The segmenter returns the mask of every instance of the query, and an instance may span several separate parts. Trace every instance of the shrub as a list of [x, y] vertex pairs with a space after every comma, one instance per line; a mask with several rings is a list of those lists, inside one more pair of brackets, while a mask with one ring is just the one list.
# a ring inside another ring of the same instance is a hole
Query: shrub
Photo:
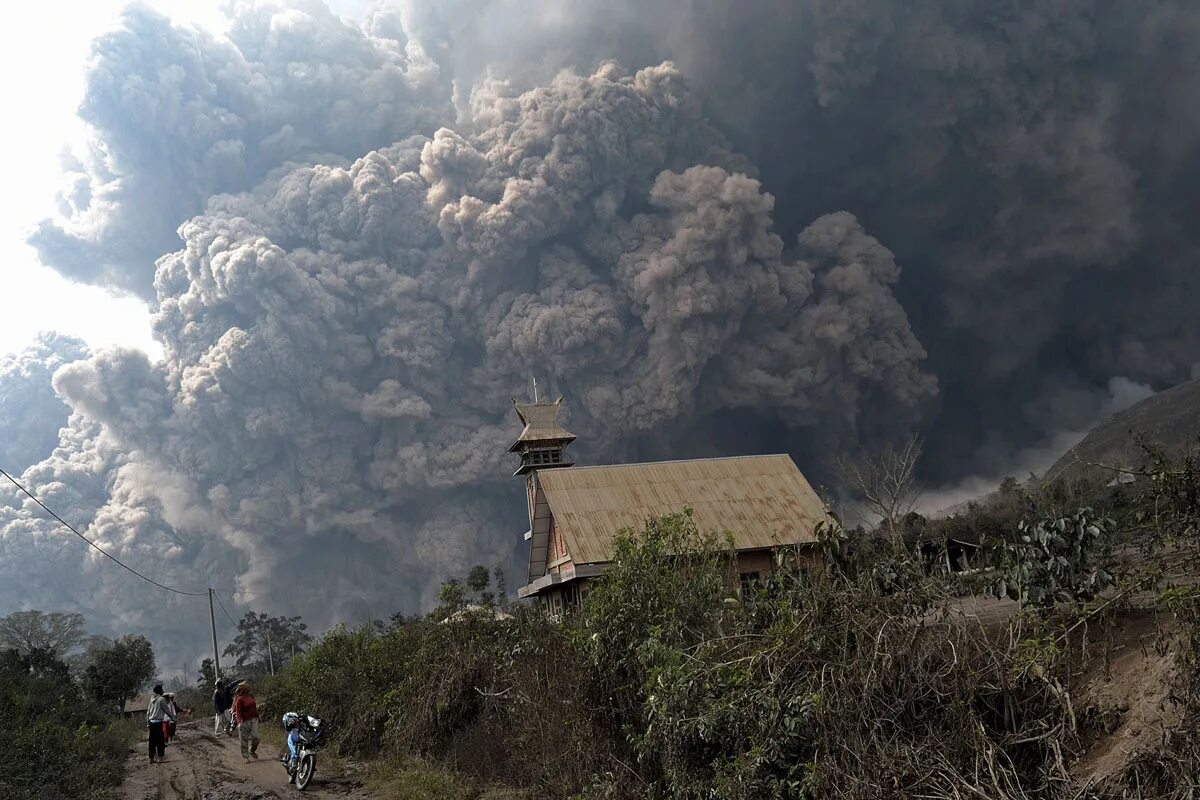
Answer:
[[32, 653], [25, 657], [12, 650], [0, 653], [0, 749], [3, 766], [0, 770], [0, 796], [8, 800], [55, 800], [62, 798], [93, 800], [108, 797], [122, 779], [130, 731], [83, 696], [67, 674], [67, 667], [51, 653]]
[[1021, 523], [1019, 541], [1004, 544], [1001, 559], [1002, 579], [997, 591], [1025, 605], [1047, 610], [1062, 602], [1087, 602], [1111, 585], [1115, 579], [1110, 571], [1112, 523], [1108, 518], [1094, 516], [1090, 509], [1082, 508], [1071, 514], [1048, 513]]
[[1017, 619], [1007, 637], [939, 617], [948, 600], [948, 578], [930, 575], [902, 549], [835, 530], [822, 531], [829, 567], [810, 575], [786, 561], [754, 598], [730, 598], [728, 547], [684, 513], [649, 521], [643, 531], [618, 535], [613, 561], [578, 613], [557, 624], [532, 608], [500, 621], [487, 614], [408, 621], [387, 631], [335, 629], [283, 671], [265, 699], [273, 714], [290, 708], [313, 711], [331, 722], [335, 742], [343, 753], [382, 754], [394, 765], [384, 769], [394, 796], [421, 797], [424, 791], [474, 798], [486, 787], [515, 786], [538, 798], [671, 798], [1048, 797], [1048, 787], [1068, 782], [1059, 755], [1073, 746], [1064, 682], [1071, 659], [1042, 621]]

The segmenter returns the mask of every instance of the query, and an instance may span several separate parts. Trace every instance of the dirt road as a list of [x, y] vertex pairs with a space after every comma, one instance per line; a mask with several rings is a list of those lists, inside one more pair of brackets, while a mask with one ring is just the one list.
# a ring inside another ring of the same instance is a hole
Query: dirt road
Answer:
[[149, 764], [144, 737], [129, 758], [127, 776], [122, 788], [122, 800], [283, 800], [287, 798], [310, 800], [374, 800], [351, 775], [337, 773], [331, 768], [329, 760], [318, 757], [317, 772], [307, 791], [299, 792], [287, 784], [287, 774], [278, 761], [280, 753], [278, 746], [264, 743], [260, 746], [260, 759], [248, 762], [242, 761], [237, 737], [215, 736], [205, 722], [180, 726], [177, 739], [167, 747], [165, 762]]

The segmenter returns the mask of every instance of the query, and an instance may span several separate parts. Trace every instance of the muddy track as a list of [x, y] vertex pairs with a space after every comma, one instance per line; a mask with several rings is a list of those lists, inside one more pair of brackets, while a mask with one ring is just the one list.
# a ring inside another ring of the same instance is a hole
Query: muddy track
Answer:
[[318, 759], [317, 773], [307, 791], [299, 792], [287, 783], [286, 773], [278, 760], [278, 747], [263, 743], [258, 760], [244, 762], [240, 755], [238, 741], [235, 737], [217, 736], [203, 722], [179, 727], [177, 740], [168, 745], [164, 762], [150, 765], [144, 737], [131, 751], [121, 797], [128, 800], [374, 800], [353, 776], [332, 771], [328, 760]]

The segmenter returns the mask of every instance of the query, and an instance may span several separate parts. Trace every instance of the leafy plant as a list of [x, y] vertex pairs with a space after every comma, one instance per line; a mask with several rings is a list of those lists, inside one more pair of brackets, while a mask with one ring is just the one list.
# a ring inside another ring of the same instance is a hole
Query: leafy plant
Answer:
[[1047, 514], [1037, 519], [1020, 522], [1018, 541], [1004, 544], [1001, 555], [1001, 578], [997, 588], [998, 595], [1009, 597], [1025, 605], [1045, 610], [1064, 602], [1082, 603], [1091, 600], [1115, 581], [1110, 571], [1112, 522], [1108, 518], [1094, 516], [1090, 508], [1082, 508], [1069, 515]]
[[82, 682], [85, 689], [95, 701], [114, 710], [123, 712], [127, 701], [145, 688], [154, 676], [156, 668], [153, 648], [148, 640], [140, 636], [125, 636], [93, 652], [91, 662], [85, 669]]

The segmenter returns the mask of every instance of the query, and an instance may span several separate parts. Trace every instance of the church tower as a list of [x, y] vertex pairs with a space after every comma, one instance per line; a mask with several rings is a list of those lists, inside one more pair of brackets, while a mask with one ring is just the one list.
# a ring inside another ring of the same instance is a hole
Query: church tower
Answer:
[[535, 402], [531, 403], [520, 403], [513, 399], [514, 407], [524, 427], [517, 440], [510, 446], [509, 451], [520, 454], [521, 463], [514, 475], [527, 475], [538, 469], [559, 468], [573, 466], [564, 456], [565, 450], [577, 437], [560, 426], [557, 419], [564, 399], [560, 397], [552, 403]]
[[549, 506], [539, 484], [538, 473], [543, 470], [566, 468], [572, 466], [563, 452], [577, 437], [559, 425], [558, 419], [563, 403], [562, 396], [551, 403], [537, 402], [536, 381], [534, 387], [534, 403], [513, 402], [517, 414], [524, 426], [517, 440], [510, 446], [509, 451], [520, 455], [521, 463], [514, 475], [525, 476], [529, 526], [525, 539], [530, 542], [529, 577], [530, 582], [546, 574], [550, 561], [558, 555], [559, 548], [554, 536], [553, 523]]

